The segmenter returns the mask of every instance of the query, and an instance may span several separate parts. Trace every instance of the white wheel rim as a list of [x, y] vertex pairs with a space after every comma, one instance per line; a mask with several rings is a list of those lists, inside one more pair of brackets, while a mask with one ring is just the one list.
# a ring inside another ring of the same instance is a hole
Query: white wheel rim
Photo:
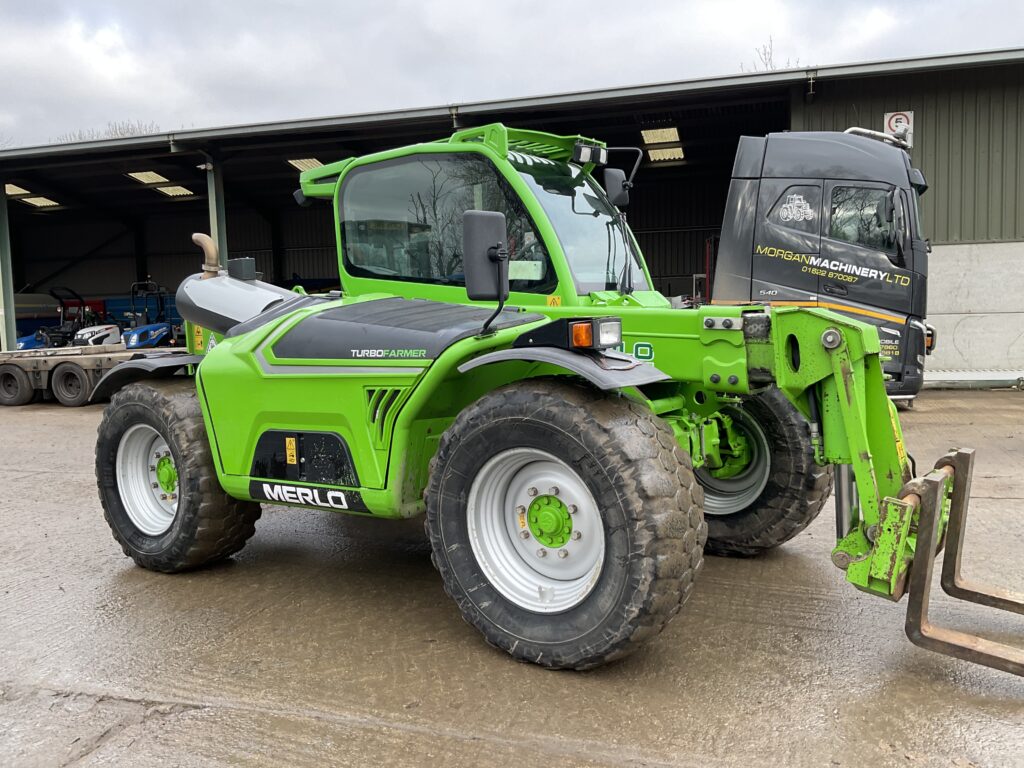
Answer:
[[[516, 448], [499, 453], [488, 461], [473, 480], [467, 500], [468, 531], [473, 553], [489, 581], [500, 594], [517, 606], [536, 613], [548, 614], [566, 611], [581, 603], [594, 588], [602, 569], [605, 551], [605, 536], [603, 520], [595, 500], [580, 476], [566, 464], [546, 452], [530, 448]], [[557, 546], [548, 546], [535, 537], [523, 513], [529, 515], [534, 503], [550, 503], [552, 498], [564, 505], [571, 517], [571, 533], [566, 541], [559, 541]]]
[[736, 478], [718, 479], [702, 468], [695, 472], [697, 479], [704, 489], [704, 515], [709, 516], [729, 515], [745, 510], [755, 502], [766, 486], [771, 475], [771, 451], [767, 437], [758, 421], [741, 408], [729, 408], [724, 411], [733, 418], [736, 427], [748, 437], [752, 454], [750, 464]]
[[119, 494], [129, 519], [144, 534], [154, 536], [162, 534], [168, 530], [173, 522], [178, 507], [178, 488], [162, 487], [159, 480], [157, 469], [159, 461], [169, 461], [174, 465], [169, 447], [161, 435], [149, 425], [137, 424], [128, 429], [123, 435], [118, 445], [116, 463], [116, 477]]

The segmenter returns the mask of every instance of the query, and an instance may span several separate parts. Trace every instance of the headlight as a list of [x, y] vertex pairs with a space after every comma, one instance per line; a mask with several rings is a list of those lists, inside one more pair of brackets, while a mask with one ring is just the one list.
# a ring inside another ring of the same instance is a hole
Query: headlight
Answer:
[[132, 333], [129, 339], [129, 343], [133, 345], [138, 343], [139, 339], [139, 334], [137, 333]]
[[573, 348], [592, 349], [605, 349], [615, 347], [621, 343], [622, 337], [621, 320], [617, 318], [597, 318], [589, 320], [575, 321], [570, 323], [570, 343]]
[[600, 320], [596, 321], [599, 329], [597, 346], [604, 348], [614, 347], [620, 345], [622, 340], [622, 331], [621, 320], [617, 318], [605, 318]]

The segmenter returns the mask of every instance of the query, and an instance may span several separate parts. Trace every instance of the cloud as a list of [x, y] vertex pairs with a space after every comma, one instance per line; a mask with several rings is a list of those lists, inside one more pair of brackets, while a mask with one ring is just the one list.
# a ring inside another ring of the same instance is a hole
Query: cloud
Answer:
[[85, 4], [58, 0], [37, 0], [32, 3], [6, 3], [0, 11], [0, 130], [22, 144], [39, 143], [76, 129], [101, 127], [111, 120], [153, 120], [166, 130], [430, 105], [702, 77], [750, 68], [756, 48], [773, 36], [777, 63], [798, 59], [803, 66], [1019, 45], [1024, 27], [1024, 6], [1011, 0], [969, 5], [943, 0], [846, 6], [789, 0], [690, 2], [655, 0], [627, 5], [609, 0], [592, 0], [585, 5], [522, 0], [501, 4], [402, 0], [293, 2], [289, 0], [149, 3], [115, 0]]

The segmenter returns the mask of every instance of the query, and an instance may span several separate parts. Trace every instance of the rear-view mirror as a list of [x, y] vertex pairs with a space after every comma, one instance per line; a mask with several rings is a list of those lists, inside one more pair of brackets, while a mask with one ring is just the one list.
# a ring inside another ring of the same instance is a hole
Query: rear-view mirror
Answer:
[[503, 302], [509, 296], [507, 229], [505, 215], [499, 212], [470, 210], [465, 212], [463, 218], [463, 265], [467, 295], [470, 300]]
[[625, 172], [623, 170], [615, 168], [605, 168], [603, 171], [603, 177], [604, 187], [610, 202], [617, 207], [623, 207], [629, 204], [629, 189]]

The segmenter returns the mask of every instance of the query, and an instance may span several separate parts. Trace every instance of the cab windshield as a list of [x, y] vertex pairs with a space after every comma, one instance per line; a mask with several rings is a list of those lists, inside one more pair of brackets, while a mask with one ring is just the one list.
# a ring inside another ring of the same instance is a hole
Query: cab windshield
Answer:
[[583, 295], [596, 291], [615, 290], [649, 290], [632, 236], [625, 224], [618, 219], [604, 192], [574, 164], [554, 161], [512, 151], [509, 159], [536, 196], [552, 224], [573, 276], [577, 293]]

